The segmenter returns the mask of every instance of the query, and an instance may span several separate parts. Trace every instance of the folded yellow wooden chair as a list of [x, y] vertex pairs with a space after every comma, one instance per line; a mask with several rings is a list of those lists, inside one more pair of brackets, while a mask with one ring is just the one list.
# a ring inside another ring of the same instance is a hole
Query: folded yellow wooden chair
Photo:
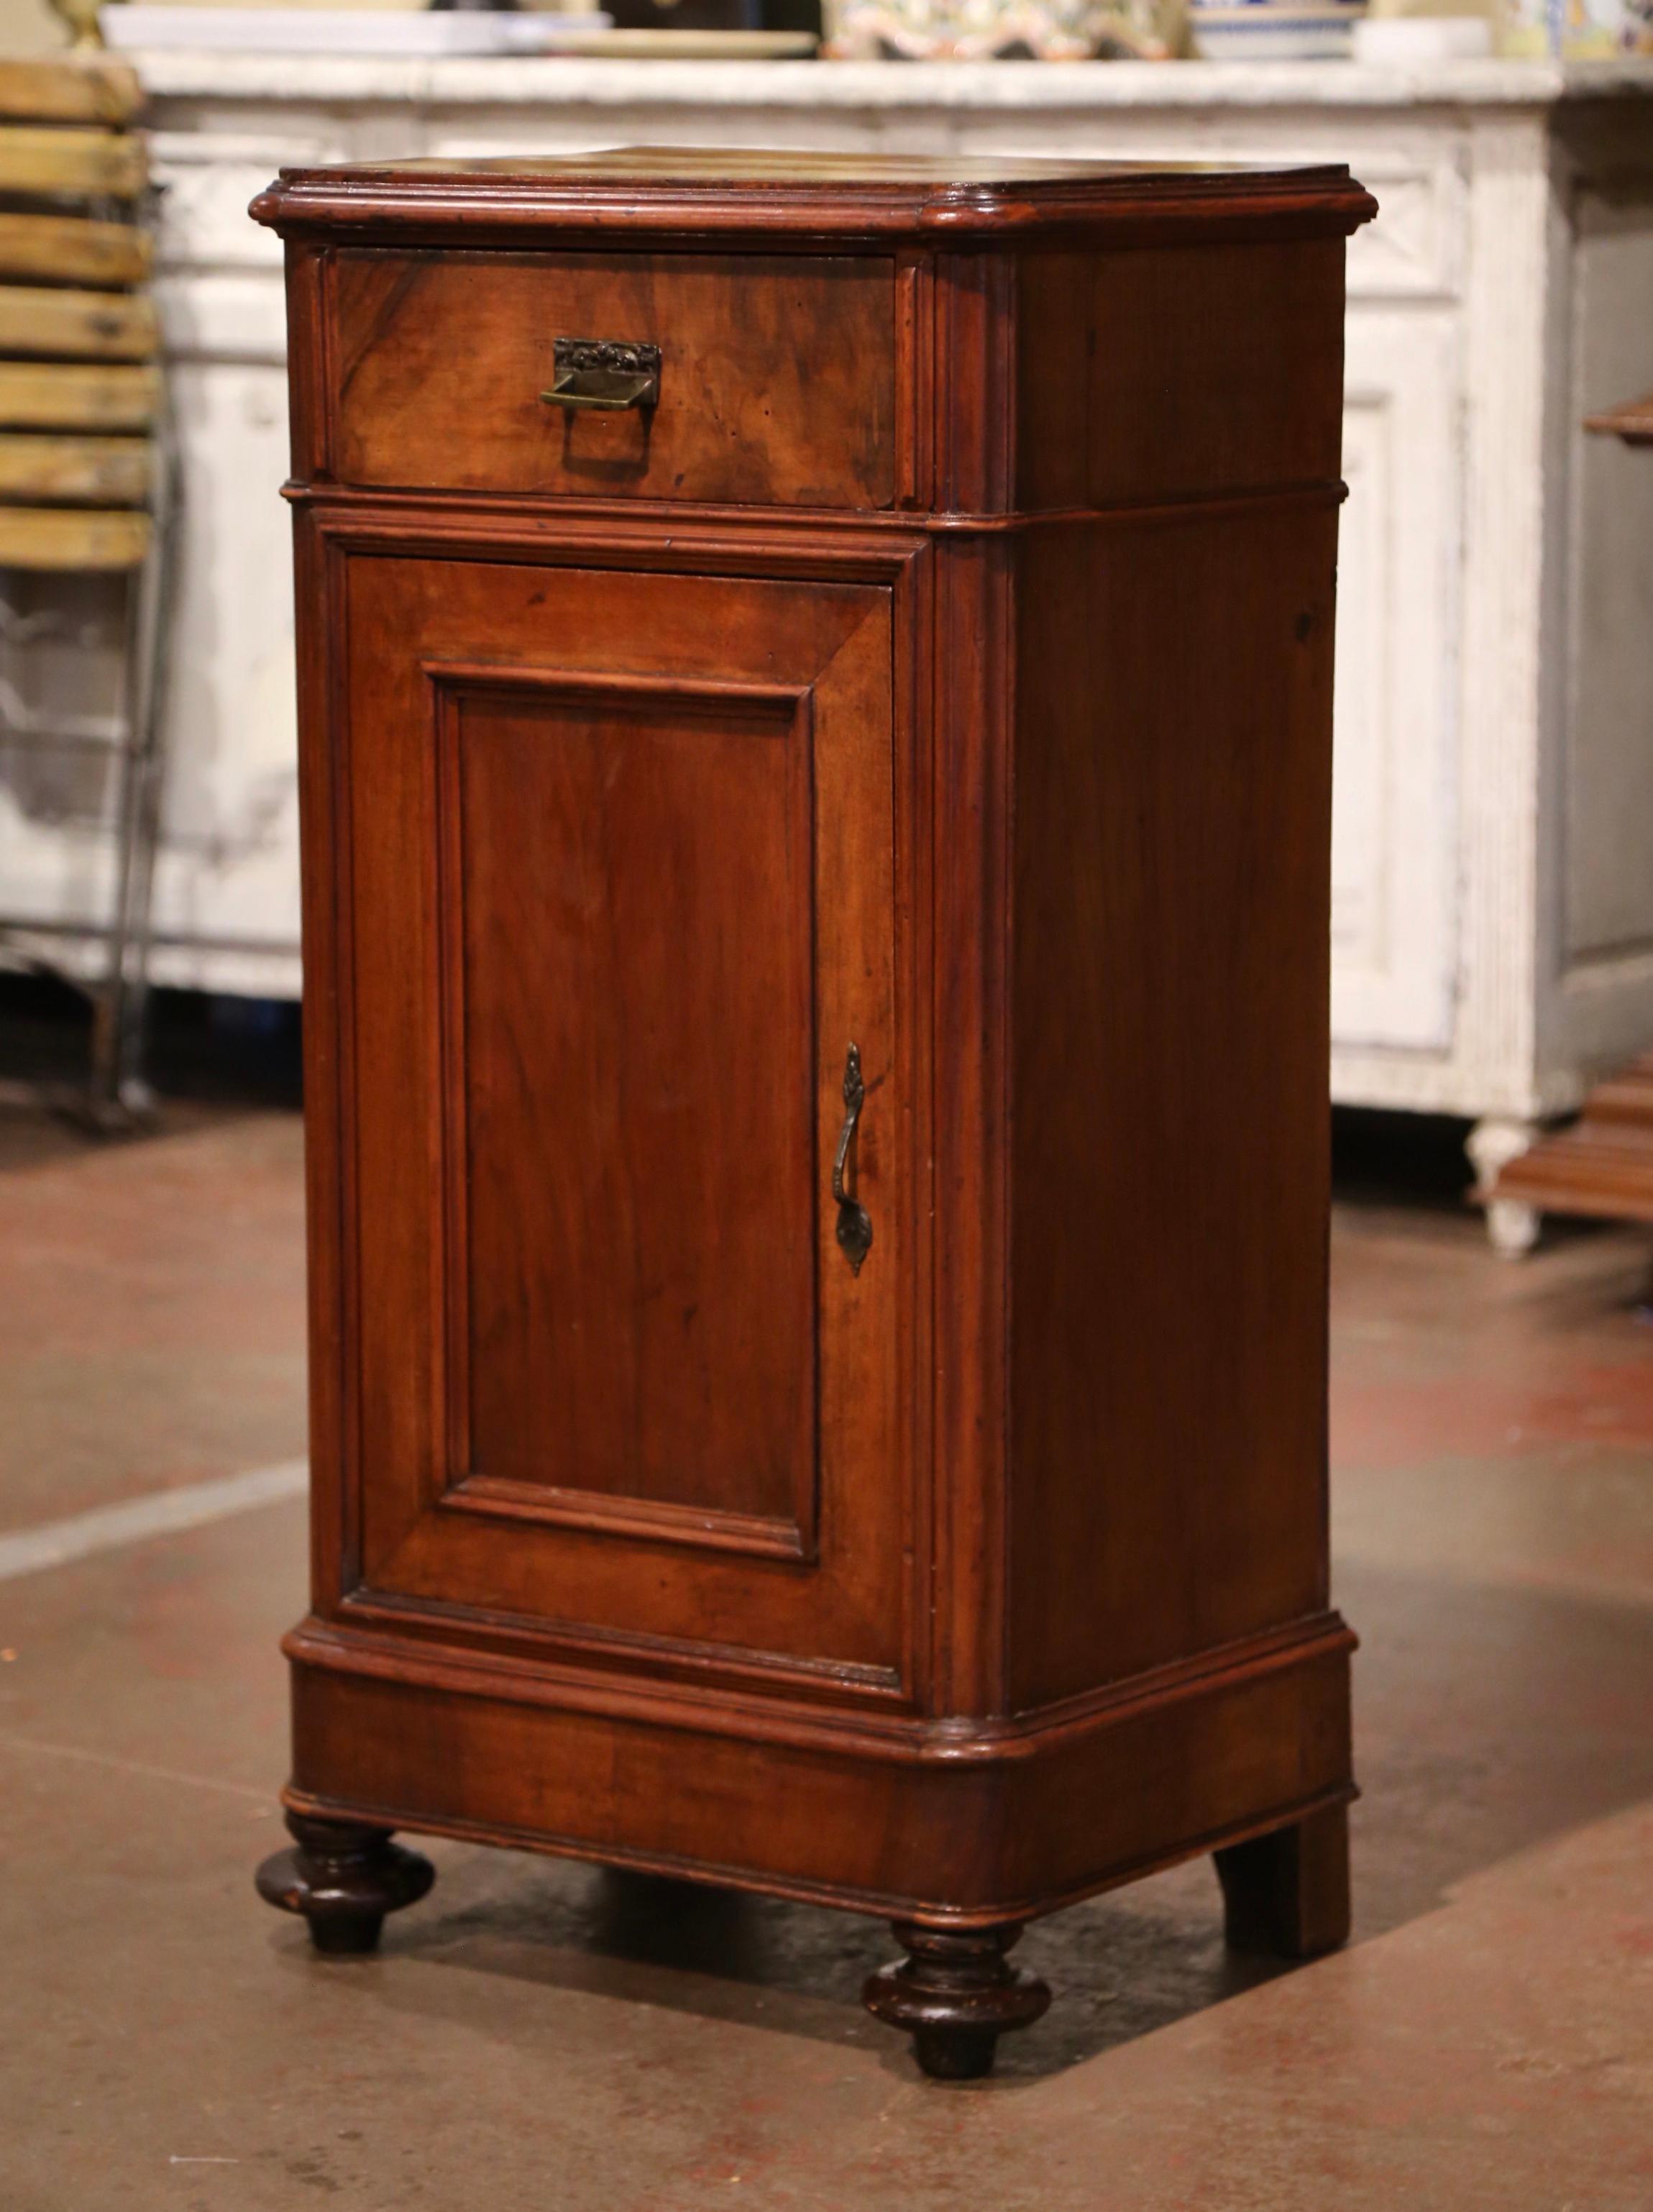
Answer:
[[43, 924], [9, 912], [0, 885], [0, 927], [15, 957], [62, 971], [91, 994], [94, 1014], [90, 1102], [98, 1120], [116, 1124], [146, 1106], [139, 1069], [158, 800], [158, 662], [168, 580], [174, 471], [166, 430], [155, 309], [144, 290], [152, 264], [146, 148], [132, 126], [143, 94], [131, 69], [94, 55], [0, 62], [0, 582], [18, 572], [119, 573], [126, 577], [126, 644], [119, 713], [100, 721], [35, 706], [9, 685], [0, 694], [0, 745], [112, 748], [116, 757], [112, 911], [64, 933], [81, 945], [94, 939], [100, 953], [89, 976], [40, 953]]

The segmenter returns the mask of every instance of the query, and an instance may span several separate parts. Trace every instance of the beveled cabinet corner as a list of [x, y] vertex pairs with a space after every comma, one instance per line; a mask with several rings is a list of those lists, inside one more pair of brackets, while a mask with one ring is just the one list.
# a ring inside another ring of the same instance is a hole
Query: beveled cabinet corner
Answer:
[[286, 173], [254, 205], [289, 249], [301, 672], [314, 1474], [313, 1611], [293, 1633], [295, 1848], [259, 1877], [325, 1948], [364, 1948], [429, 1881], [395, 1828], [519, 1844], [887, 1915], [905, 1954], [866, 1993], [936, 2075], [976, 2075], [1049, 1998], [1006, 1954], [1029, 1918], [1194, 1852], [1216, 1852], [1232, 1940], [1303, 1956], [1346, 1932], [1349, 1634], [1328, 1598], [1324, 1444], [1330, 698], [1344, 239], [1373, 204], [1346, 173], [653, 154]]

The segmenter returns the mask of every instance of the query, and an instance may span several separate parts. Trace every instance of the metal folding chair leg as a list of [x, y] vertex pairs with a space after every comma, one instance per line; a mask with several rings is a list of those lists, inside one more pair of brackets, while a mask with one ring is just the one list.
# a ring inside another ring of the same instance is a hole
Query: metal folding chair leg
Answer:
[[161, 783], [160, 726], [164, 641], [170, 597], [176, 509], [175, 450], [165, 423], [160, 426], [158, 478], [152, 510], [154, 527], [149, 555], [133, 579], [131, 592], [127, 666], [127, 743], [123, 750], [117, 811], [117, 872], [115, 896], [101, 988], [94, 1000], [94, 1027], [87, 1109], [98, 1126], [114, 1128], [141, 1120], [154, 1109], [142, 1066], [155, 865], [159, 830]]

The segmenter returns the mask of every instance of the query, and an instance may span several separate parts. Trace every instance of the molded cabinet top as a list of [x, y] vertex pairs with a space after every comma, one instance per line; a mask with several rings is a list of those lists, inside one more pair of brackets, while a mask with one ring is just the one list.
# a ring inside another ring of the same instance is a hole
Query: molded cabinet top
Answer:
[[1376, 204], [1340, 163], [1287, 169], [1214, 164], [957, 157], [878, 156], [645, 147], [570, 156], [437, 157], [319, 168], [289, 167], [252, 204], [253, 217], [279, 229], [424, 228], [773, 231], [799, 234], [1012, 234], [1259, 222], [1297, 230], [1348, 232], [1376, 212]]

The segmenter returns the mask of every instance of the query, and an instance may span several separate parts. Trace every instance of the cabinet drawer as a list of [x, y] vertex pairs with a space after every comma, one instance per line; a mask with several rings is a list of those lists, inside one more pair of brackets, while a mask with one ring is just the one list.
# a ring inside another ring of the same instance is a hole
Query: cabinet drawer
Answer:
[[[859, 256], [409, 253], [356, 249], [338, 252], [331, 273], [333, 309], [328, 358], [331, 462], [339, 480], [371, 486], [866, 508], [890, 506], [895, 487], [895, 279], [890, 258]], [[557, 377], [557, 339], [657, 345], [660, 358], [657, 404], [611, 411], [565, 407], [542, 398]]]

